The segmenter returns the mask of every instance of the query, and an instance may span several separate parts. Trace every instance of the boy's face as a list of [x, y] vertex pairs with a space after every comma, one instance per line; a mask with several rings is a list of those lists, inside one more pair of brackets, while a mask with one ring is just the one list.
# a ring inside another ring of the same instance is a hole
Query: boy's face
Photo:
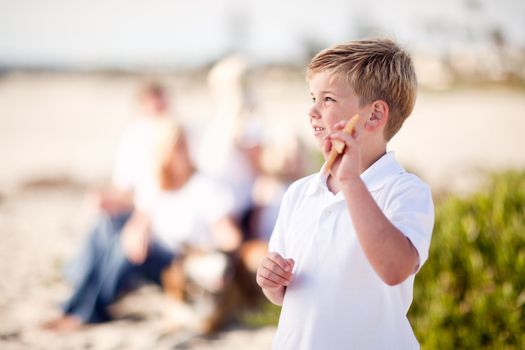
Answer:
[[309, 81], [309, 85], [313, 103], [308, 113], [313, 134], [318, 144], [321, 149], [325, 137], [335, 131], [334, 125], [342, 120], [347, 120], [357, 113], [362, 115], [364, 111], [359, 106], [359, 99], [346, 81], [342, 78], [331, 76], [325, 71], [314, 74]]

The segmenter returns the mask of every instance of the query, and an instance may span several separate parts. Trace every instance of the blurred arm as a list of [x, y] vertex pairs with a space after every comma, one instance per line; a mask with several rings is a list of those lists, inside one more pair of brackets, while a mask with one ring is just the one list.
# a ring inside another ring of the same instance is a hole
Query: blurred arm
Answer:
[[132, 263], [139, 265], [143, 263], [147, 257], [149, 244], [150, 222], [149, 216], [145, 213], [140, 211], [135, 211], [130, 218], [124, 227], [121, 236], [122, 243], [125, 254]]
[[125, 212], [130, 212], [133, 208], [133, 191], [122, 190], [112, 186], [105, 189], [99, 191], [95, 193], [95, 198], [98, 208], [112, 215], [114, 215]]
[[233, 252], [239, 249], [242, 239], [242, 235], [237, 225], [233, 219], [229, 217], [224, 217], [213, 224], [211, 229], [212, 231], [213, 237], [219, 249], [225, 252]]

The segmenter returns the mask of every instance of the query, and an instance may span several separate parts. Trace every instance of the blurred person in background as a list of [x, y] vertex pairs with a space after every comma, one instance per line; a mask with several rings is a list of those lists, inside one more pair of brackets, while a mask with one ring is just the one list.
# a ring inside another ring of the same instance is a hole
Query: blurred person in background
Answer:
[[[241, 234], [231, 216], [233, 205], [232, 196], [228, 189], [196, 171], [190, 158], [185, 135], [181, 128], [167, 120], [157, 126], [153, 133], [154, 139], [153, 172], [160, 191], [142, 206], [134, 210], [128, 221], [110, 230], [93, 230], [85, 248], [93, 258], [80, 276], [70, 297], [63, 307], [63, 313], [59, 318], [46, 323], [45, 327], [52, 330], [63, 331], [75, 330], [88, 323], [98, 323], [112, 319], [107, 309], [117, 298], [134, 287], [138, 278], [161, 284], [163, 271], [173, 262], [182, 259], [187, 252], [196, 251], [205, 253], [218, 252], [226, 257], [233, 256], [241, 241]], [[212, 279], [215, 286], [223, 287], [227, 283], [215, 282], [227, 274], [224, 269], [217, 272]]]
[[[142, 84], [137, 94], [138, 115], [124, 130], [119, 141], [110, 184], [90, 195], [98, 210], [98, 214], [88, 239], [95, 236], [97, 231], [105, 231], [109, 233], [119, 230], [129, 218], [134, 208], [139, 208], [147, 206], [151, 199], [159, 190], [158, 182], [153, 173], [152, 153], [155, 142], [154, 135], [159, 125], [172, 118], [168, 98], [168, 94], [164, 86], [157, 82], [151, 81]], [[66, 276], [75, 286], [78, 282], [79, 276], [85, 275], [85, 270], [96, 257], [92, 256], [90, 250], [82, 250], [76, 257], [65, 269]]]
[[245, 58], [239, 55], [232, 55], [224, 58], [215, 64], [210, 71], [207, 78], [208, 86], [214, 106], [214, 112], [199, 138], [196, 154], [196, 164], [199, 170], [231, 189], [234, 196], [234, 217], [242, 233], [243, 245], [240, 251], [240, 258], [235, 268], [235, 282], [239, 286], [243, 301], [254, 305], [259, 298], [260, 292], [254, 282], [254, 273], [252, 265], [257, 266], [259, 257], [265, 255], [266, 249], [266, 241], [257, 239], [253, 224], [255, 204], [253, 200], [252, 193], [256, 179], [261, 173], [261, 158], [263, 150], [262, 139], [262, 122], [253, 115], [255, 104], [253, 91], [250, 87], [248, 76], [248, 63]]
[[243, 235], [243, 242], [240, 252], [240, 258], [236, 267], [235, 279], [247, 305], [256, 306], [262, 293], [255, 282], [255, 274], [262, 260], [267, 254], [268, 240], [276, 220], [281, 198], [290, 182], [305, 174], [305, 157], [298, 151], [301, 146], [299, 138], [288, 133], [285, 140], [278, 140], [263, 129], [263, 122], [255, 116], [256, 103], [254, 93], [249, 81], [249, 70], [248, 63], [242, 56], [232, 55], [220, 60], [208, 73], [208, 85], [215, 108], [215, 113], [203, 132], [196, 157], [198, 169], [229, 187], [234, 195], [235, 217]]
[[[234, 202], [236, 217], [241, 226], [252, 205], [251, 192], [256, 178], [259, 172], [258, 165], [258, 159], [261, 147], [261, 122], [254, 118], [252, 113], [254, 105], [253, 95], [247, 81], [247, 62], [240, 56], [229, 56], [218, 62], [210, 71], [208, 75], [208, 84], [214, 106], [215, 113], [207, 124], [201, 136], [196, 156], [196, 164], [199, 170], [223, 183], [230, 188], [234, 195]], [[244, 226], [242, 231], [246, 236], [246, 230]]]
[[140, 115], [127, 126], [122, 135], [117, 149], [117, 153], [112, 175], [112, 182], [110, 187], [98, 193], [98, 203], [102, 210], [113, 216], [128, 212], [135, 206], [139, 206], [146, 202], [158, 189], [157, 181], [151, 171], [152, 167], [152, 160], [151, 156], [152, 148], [155, 142], [153, 138], [158, 124], [171, 118], [167, 94], [165, 88], [157, 82], [150, 82], [143, 86], [138, 95]]

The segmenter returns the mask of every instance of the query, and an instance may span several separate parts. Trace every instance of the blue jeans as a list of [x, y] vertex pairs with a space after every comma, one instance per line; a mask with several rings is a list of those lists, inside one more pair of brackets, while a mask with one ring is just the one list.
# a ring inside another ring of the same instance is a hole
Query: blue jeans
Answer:
[[126, 291], [132, 288], [135, 282], [140, 279], [145, 279], [160, 284], [160, 277], [162, 270], [170, 264], [174, 257], [170, 251], [155, 242], [150, 242], [147, 259], [140, 265], [134, 265], [126, 257], [121, 244], [120, 234], [130, 215], [126, 214], [115, 217], [111, 217], [107, 215], [101, 215], [89, 235], [80, 254], [74, 262], [70, 277], [73, 283], [73, 293], [63, 306], [64, 314], [78, 316], [84, 323], [95, 323], [107, 321], [111, 319], [107, 311], [107, 307]]

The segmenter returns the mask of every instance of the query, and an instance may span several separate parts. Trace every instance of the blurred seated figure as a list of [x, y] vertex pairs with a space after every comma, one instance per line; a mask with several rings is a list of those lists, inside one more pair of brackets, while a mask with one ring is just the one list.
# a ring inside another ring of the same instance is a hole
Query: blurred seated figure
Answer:
[[139, 114], [124, 130], [119, 142], [112, 174], [111, 185], [98, 193], [99, 203], [101, 209], [113, 216], [130, 211], [135, 206], [139, 206], [146, 203], [158, 190], [158, 185], [152, 170], [152, 161], [151, 154], [155, 143], [154, 136], [159, 124], [171, 118], [167, 93], [165, 88], [157, 82], [148, 82], [141, 87], [137, 97], [139, 109]]
[[[119, 140], [110, 184], [90, 195], [93, 199], [99, 212], [91, 231], [90, 237], [95, 235], [94, 231], [107, 231], [111, 232], [119, 229], [128, 219], [133, 209], [147, 206], [150, 201], [160, 189], [153, 170], [154, 166], [152, 154], [155, 146], [155, 135], [159, 127], [171, 118], [167, 92], [165, 88], [157, 82], [148, 82], [142, 84], [137, 94], [138, 114], [124, 130]], [[84, 270], [94, 258], [89, 250], [82, 250], [66, 268], [65, 272], [66, 276], [75, 286], [78, 282], [79, 276], [86, 274]]]
[[[170, 121], [166, 121], [154, 131], [155, 141], [153, 163], [157, 181], [160, 191], [141, 207], [134, 210], [127, 221], [111, 222], [112, 228], [107, 230], [96, 230], [92, 232], [85, 248], [91, 258], [74, 287], [73, 293], [64, 305], [63, 316], [46, 324], [47, 328], [55, 330], [74, 330], [87, 323], [103, 322], [112, 319], [107, 309], [117, 298], [132, 289], [138, 278], [161, 284], [164, 279], [171, 291], [181, 281], [189, 280], [216, 295], [231, 281], [231, 260], [241, 243], [241, 234], [231, 217], [233, 202], [231, 193], [206, 176], [196, 172], [190, 158], [184, 132]], [[172, 264], [176, 266], [178, 261], [183, 262], [183, 266], [175, 269], [175, 277], [162, 277], [162, 272]], [[212, 299], [207, 305], [213, 309], [220, 300]], [[207, 312], [205, 322], [213, 317], [213, 312]], [[202, 322], [197, 325], [205, 330], [209, 329]], [[190, 289], [181, 289], [179, 296]], [[196, 307], [202, 304], [191, 304]]]

